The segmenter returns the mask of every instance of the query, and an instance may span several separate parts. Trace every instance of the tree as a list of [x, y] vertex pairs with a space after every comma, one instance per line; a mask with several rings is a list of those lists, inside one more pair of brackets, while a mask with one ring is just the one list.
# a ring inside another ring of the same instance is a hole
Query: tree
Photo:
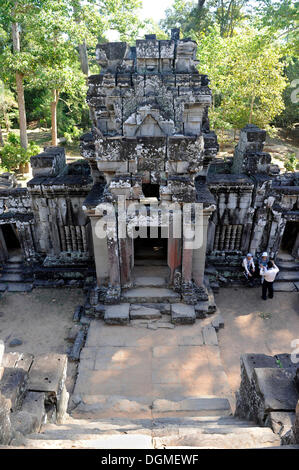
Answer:
[[245, 18], [246, 14], [245, 8], [250, 2], [250, 0], [199, 0], [196, 6], [193, 1], [183, 0], [174, 0], [172, 7], [166, 10], [166, 18], [160, 22], [164, 30], [168, 30], [174, 27], [181, 27], [184, 36], [191, 33], [207, 32], [208, 28], [216, 24], [220, 27], [220, 32], [221, 36], [232, 36], [236, 25]]
[[[4, 83], [0, 81], [0, 117], [1, 121], [2, 121], [4, 121], [5, 125], [7, 131], [10, 131], [10, 123], [9, 114], [11, 110], [17, 106], [13, 93], [8, 89], [5, 88]], [[2, 125], [1, 127], [2, 122], [1, 122], [0, 125], [0, 145], [4, 145], [2, 133]]]
[[258, 0], [256, 10], [256, 16], [260, 23], [264, 27], [268, 27], [271, 32], [276, 33], [276, 37], [282, 40], [285, 45], [288, 52], [298, 56], [299, 42], [299, 37], [298, 32], [299, 28], [298, 24], [299, 18], [299, 2], [296, 0]]
[[[2, 0], [0, 7], [1, 30], [5, 31], [6, 33], [10, 30], [12, 41], [12, 53], [9, 47], [4, 48], [1, 61], [4, 65], [4, 69], [7, 68], [14, 72], [17, 94], [19, 113], [20, 140], [22, 148], [27, 149], [28, 144], [27, 133], [27, 124], [24, 91], [24, 59], [21, 45], [24, 20], [30, 11], [30, 16], [34, 16], [39, 9], [43, 5], [43, 0]], [[28, 58], [28, 56], [25, 60], [25, 65]]]
[[[56, 0], [52, 0], [45, 3], [38, 16], [39, 17], [28, 18], [26, 23], [27, 29], [27, 40], [34, 58], [33, 68], [35, 72], [30, 79], [31, 84], [35, 86], [44, 86], [51, 90], [52, 97], [51, 104], [51, 123], [52, 145], [56, 146], [58, 142], [57, 129], [57, 108], [61, 93], [65, 93], [72, 97], [73, 100], [79, 99], [84, 100], [84, 96], [86, 91], [85, 83], [85, 79], [80, 67], [76, 50], [76, 45], [80, 42], [82, 30], [81, 26], [73, 15], [73, 11], [69, 7], [69, 2]], [[68, 102], [66, 106], [71, 106]]]
[[211, 80], [211, 87], [214, 94], [211, 118], [216, 128], [231, 128], [238, 129], [250, 122], [266, 129], [274, 119], [284, 108], [282, 93], [286, 86], [286, 80], [284, 76], [284, 65], [280, 49], [269, 36], [267, 31], [259, 31], [251, 27], [247, 27], [231, 38], [223, 38], [218, 27], [211, 30], [209, 35], [202, 35], [198, 38], [199, 46], [200, 71], [208, 74]]

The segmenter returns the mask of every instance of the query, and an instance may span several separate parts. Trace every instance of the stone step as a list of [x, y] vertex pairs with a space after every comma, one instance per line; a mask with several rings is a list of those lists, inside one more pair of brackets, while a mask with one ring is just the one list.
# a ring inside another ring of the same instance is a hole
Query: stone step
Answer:
[[196, 318], [195, 309], [193, 305], [188, 305], [181, 303], [173, 303], [171, 306], [171, 320], [173, 324], [192, 324], [195, 322]]
[[49, 424], [43, 425], [40, 433], [35, 433], [30, 435], [30, 439], [47, 440], [75, 440], [80, 438], [80, 440], [99, 439], [115, 435], [121, 436], [123, 433], [145, 435], [154, 437], [161, 437], [179, 434], [207, 433], [224, 435], [239, 431], [245, 434], [248, 430], [257, 428], [256, 425], [248, 423], [237, 423], [233, 421], [220, 424], [216, 421], [189, 422], [188, 424], [185, 422], [175, 424], [156, 421], [153, 423], [150, 421], [144, 423], [140, 420], [133, 421], [115, 419], [114, 421], [109, 419], [92, 422], [86, 422], [86, 420], [76, 420], [76, 424], [65, 424], [61, 427], [54, 424]]
[[299, 271], [299, 262], [297, 261], [279, 261], [278, 263], [277, 261], [277, 266], [278, 266], [280, 270], [298, 271]]
[[89, 449], [152, 449], [152, 439], [150, 435], [137, 434], [117, 433], [115, 434], [104, 434], [100, 437], [91, 435], [89, 439], [75, 439], [77, 440], [57, 439], [46, 440], [34, 438], [29, 439], [28, 438], [24, 447], [34, 449], [80, 449], [84, 448]]
[[299, 282], [299, 271], [280, 271], [277, 276], [276, 278], [276, 282]]
[[23, 272], [25, 268], [23, 267], [25, 266], [19, 263], [10, 263], [12, 264], [8, 264], [4, 265], [4, 266], [1, 272], [3, 273], [6, 272]]
[[179, 302], [181, 299], [180, 295], [172, 290], [171, 289], [154, 287], [139, 287], [137, 288], [133, 288], [123, 292], [122, 297], [122, 302], [139, 303], [160, 303], [167, 302], [172, 303]]
[[168, 287], [167, 281], [164, 277], [152, 276], [143, 276], [134, 279], [134, 286], [139, 287]]
[[299, 289], [299, 282], [296, 283], [292, 282], [275, 282], [273, 288], [275, 292], [297, 292]]
[[20, 282], [16, 283], [14, 282], [10, 282], [8, 283], [7, 284], [7, 291], [10, 292], [31, 292], [33, 288], [33, 284], [31, 283]]
[[24, 282], [24, 275], [21, 273], [3, 273], [0, 278], [0, 282]]
[[293, 256], [291, 254], [287, 253], [279, 253], [277, 257], [276, 258], [276, 262], [287, 261], [294, 262], [295, 260]]
[[227, 429], [222, 432], [218, 429], [212, 430], [208, 429], [203, 432], [199, 432], [191, 429], [187, 431], [180, 429], [175, 433], [168, 433], [164, 436], [160, 437], [153, 437], [153, 443], [155, 448], [187, 447], [206, 448], [233, 449], [262, 448], [277, 446], [280, 446], [280, 438], [269, 428], [252, 427], [244, 428], [236, 426], [236, 428]]
[[150, 265], [152, 266], [167, 267], [167, 262], [162, 260], [156, 259], [149, 259], [151, 260], [145, 259], [135, 259], [134, 262], [134, 266], [144, 266], [146, 267]]
[[104, 319], [105, 323], [112, 325], [123, 325], [128, 324], [130, 319], [129, 315], [130, 305], [129, 303], [121, 303], [123, 304], [110, 305], [106, 305], [105, 310]]
[[180, 400], [174, 400], [158, 399], [154, 400], [152, 409], [154, 417], [169, 416], [183, 416], [187, 414], [189, 416], [208, 416], [217, 415], [226, 416], [231, 414], [231, 407], [227, 398], [211, 396], [195, 398], [194, 397], [184, 398]]
[[158, 319], [162, 317], [162, 315], [159, 308], [146, 307], [142, 305], [140, 305], [132, 304], [130, 310], [130, 319], [133, 320], [138, 320], [142, 319], [147, 320]]

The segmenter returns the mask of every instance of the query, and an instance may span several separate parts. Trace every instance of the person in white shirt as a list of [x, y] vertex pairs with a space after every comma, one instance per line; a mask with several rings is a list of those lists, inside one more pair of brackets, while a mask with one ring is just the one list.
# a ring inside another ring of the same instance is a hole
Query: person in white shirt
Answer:
[[270, 299], [272, 299], [274, 295], [273, 290], [273, 284], [277, 274], [279, 271], [279, 269], [275, 264], [273, 260], [270, 260], [267, 265], [267, 267], [262, 266], [260, 269], [260, 275], [263, 276], [264, 280], [262, 286], [262, 299], [265, 300], [267, 299], [267, 291]]
[[[263, 252], [261, 257], [259, 261], [259, 265], [260, 269], [263, 267], [267, 267], [268, 261], [269, 261], [268, 257], [268, 253], [267, 252]], [[263, 275], [262, 277], [261, 275], [261, 283], [263, 283], [264, 279]]]
[[253, 275], [255, 272], [255, 266], [252, 254], [250, 253], [248, 253], [246, 257], [246, 258], [243, 259], [242, 265], [244, 268], [244, 274], [247, 279], [248, 280], [249, 280], [251, 285], [253, 285]]

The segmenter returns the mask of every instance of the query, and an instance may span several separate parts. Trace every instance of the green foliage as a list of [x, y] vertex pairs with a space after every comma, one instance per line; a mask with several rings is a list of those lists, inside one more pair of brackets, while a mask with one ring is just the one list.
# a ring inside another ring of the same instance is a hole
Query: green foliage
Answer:
[[291, 172], [295, 172], [298, 164], [298, 160], [295, 153], [289, 153], [286, 158], [286, 160], [284, 164], [284, 166], [286, 170]]
[[283, 93], [283, 99], [285, 104], [285, 108], [281, 114], [275, 118], [275, 125], [279, 127], [288, 128], [292, 128], [294, 124], [299, 123], [299, 108], [298, 101], [296, 102], [292, 99], [294, 91], [299, 89], [299, 62], [298, 58], [294, 58], [287, 66], [285, 70], [285, 75], [287, 79], [288, 83]]
[[16, 115], [15, 108], [18, 106], [15, 100], [14, 95], [9, 88], [5, 87], [3, 81], [2, 83], [0, 79], [0, 125], [4, 124], [7, 130], [11, 129], [10, 128], [12, 119], [14, 119]]
[[33, 142], [29, 142], [27, 150], [21, 147], [20, 140], [18, 136], [13, 133], [8, 133], [7, 143], [0, 150], [1, 166], [6, 168], [9, 172], [10, 171], [17, 168], [21, 165], [29, 161], [31, 156], [35, 155], [41, 152], [40, 148], [37, 144]]
[[69, 127], [68, 131], [64, 133], [64, 136], [66, 140], [66, 143], [69, 144], [79, 141], [79, 138], [82, 133], [82, 130], [75, 126], [70, 126], [72, 127]]
[[257, 30], [252, 27], [243, 28], [232, 37], [222, 37], [218, 26], [210, 29], [209, 34], [195, 36], [199, 44], [200, 71], [208, 74], [211, 81], [211, 86], [214, 96], [212, 109], [210, 115], [212, 125], [216, 128], [241, 128], [248, 123], [253, 123], [263, 128], [267, 127], [284, 108], [282, 94], [287, 82], [283, 75], [283, 64], [279, 47], [271, 40], [266, 31]]

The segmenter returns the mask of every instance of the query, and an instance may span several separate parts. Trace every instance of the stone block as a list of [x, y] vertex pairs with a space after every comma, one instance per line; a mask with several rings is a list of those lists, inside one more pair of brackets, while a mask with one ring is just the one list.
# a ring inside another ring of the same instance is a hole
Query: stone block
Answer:
[[217, 346], [218, 344], [218, 340], [215, 328], [211, 325], [208, 325], [204, 327], [202, 331], [204, 342], [204, 344], [213, 346]]
[[15, 414], [12, 414], [11, 419], [14, 430], [23, 434], [24, 435], [39, 431], [41, 427], [45, 420], [46, 413], [45, 408], [45, 394], [42, 392], [28, 392], [25, 397], [23, 403], [21, 411]]
[[30, 160], [32, 169], [33, 177], [38, 176], [55, 176], [59, 174], [61, 170], [65, 167], [66, 163], [65, 154], [65, 149], [62, 147], [47, 147], [42, 153], [35, 156], [32, 156]]
[[223, 317], [219, 314], [215, 316], [212, 321], [212, 326], [218, 331], [219, 329], [224, 327], [224, 321]]
[[249, 382], [251, 381], [254, 369], [261, 368], [276, 368], [277, 364], [274, 357], [263, 354], [248, 353], [241, 355], [240, 360], [241, 364], [241, 368], [243, 368], [246, 373]]
[[79, 322], [82, 314], [83, 312], [83, 306], [80, 305], [76, 307], [75, 310], [73, 317], [73, 321], [75, 322]]
[[265, 412], [274, 411], [294, 411], [299, 398], [299, 394], [295, 386], [293, 379], [286, 374], [283, 369], [273, 368], [259, 368], [254, 370], [252, 378], [254, 382], [257, 391], [262, 398], [264, 405]]
[[149, 320], [154, 319], [158, 319], [162, 317], [161, 313], [159, 309], [146, 307], [139, 305], [141, 306], [131, 306], [130, 312], [130, 316], [131, 320], [141, 319], [145, 319]]
[[107, 172], [116, 172], [120, 173], [121, 172], [126, 173], [128, 170], [128, 162], [124, 161], [97, 161], [97, 166], [100, 171]]
[[80, 357], [80, 353], [82, 348], [83, 348], [85, 342], [86, 332], [84, 328], [83, 328], [81, 329], [80, 329], [76, 336], [70, 355], [69, 354], [69, 359], [73, 361], [78, 361]]
[[265, 423], [265, 425], [271, 427], [274, 433], [279, 435], [280, 437], [284, 437], [292, 428], [295, 422], [295, 412], [285, 412], [277, 411], [275, 412], [270, 412], [267, 417], [267, 419]]
[[67, 356], [64, 354], [56, 354], [52, 353], [35, 357], [34, 361], [29, 373], [28, 390], [31, 391], [51, 393], [57, 397], [60, 394], [66, 379], [67, 365]]
[[28, 379], [28, 375], [26, 371], [22, 369], [16, 368], [5, 368], [0, 384], [0, 392], [9, 402], [11, 411], [16, 411], [20, 409], [24, 396], [26, 389]]
[[3, 396], [0, 391], [0, 444], [2, 445], [8, 445], [12, 437], [12, 431], [10, 417], [10, 401]]
[[193, 305], [188, 305], [180, 303], [174, 303], [171, 307], [171, 319], [172, 323], [177, 324], [190, 324], [194, 323], [196, 319], [195, 310]]
[[5, 349], [5, 347], [4, 343], [1, 339], [0, 341], [0, 366], [2, 365], [3, 357]]
[[200, 301], [193, 307], [195, 307], [196, 317], [199, 318], [205, 318], [208, 313], [209, 305], [209, 301]]
[[129, 321], [129, 314], [130, 304], [128, 303], [122, 303], [124, 304], [113, 305], [107, 306], [105, 312], [104, 319], [105, 323], [113, 325], [121, 324], [127, 324]]

